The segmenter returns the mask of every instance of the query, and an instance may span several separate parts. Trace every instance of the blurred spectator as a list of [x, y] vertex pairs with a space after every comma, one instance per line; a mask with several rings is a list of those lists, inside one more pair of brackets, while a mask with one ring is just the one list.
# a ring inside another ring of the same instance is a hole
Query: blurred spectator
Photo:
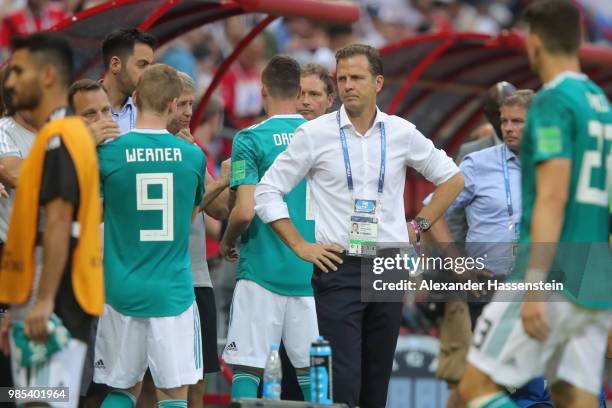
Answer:
[[6, 53], [10, 40], [13, 36], [30, 34], [35, 32], [49, 29], [65, 18], [67, 14], [63, 8], [55, 2], [47, 0], [27, 0], [25, 6], [17, 9], [12, 12], [5, 17], [0, 25], [0, 53]]
[[[209, 149], [210, 144], [217, 135], [218, 137], [223, 121], [223, 104], [220, 98], [214, 96], [206, 106], [200, 123], [194, 132], [195, 141], [201, 147], [205, 154], [207, 170], [213, 178], [217, 178], [217, 170], [214, 163], [218, 162]], [[219, 253], [219, 240], [221, 236], [221, 222], [214, 219], [206, 214], [204, 214], [206, 237], [206, 249], [207, 259], [211, 260], [218, 257]]]
[[261, 86], [260, 79], [261, 67], [265, 64], [264, 55], [265, 52], [263, 38], [257, 37], [238, 57], [224, 77], [220, 86], [220, 92], [225, 104], [226, 121], [228, 125], [236, 129], [241, 129], [249, 126], [254, 123], [253, 120], [263, 109], [261, 93]]
[[[196, 84], [196, 92], [203, 88], [200, 82], [202, 72], [210, 75], [216, 61], [214, 59], [219, 53], [219, 47], [214, 44], [214, 40], [208, 32], [198, 28], [190, 31], [156, 50], [157, 61], [171, 66], [181, 72], [188, 74], [190, 78], [193, 78]], [[210, 82], [210, 78], [204, 78], [206, 86]], [[214, 50], [215, 56], [210, 50]]]
[[285, 52], [295, 59], [301, 64], [314, 63], [321, 65], [331, 71], [335, 70], [335, 58], [334, 54], [330, 48], [329, 36], [324, 25], [315, 21], [302, 18], [287, 18], [284, 20], [290, 39]]
[[327, 27], [327, 34], [329, 38], [329, 47], [334, 53], [338, 50], [350, 44], [360, 42], [356, 36], [352, 25], [348, 24], [334, 24]]

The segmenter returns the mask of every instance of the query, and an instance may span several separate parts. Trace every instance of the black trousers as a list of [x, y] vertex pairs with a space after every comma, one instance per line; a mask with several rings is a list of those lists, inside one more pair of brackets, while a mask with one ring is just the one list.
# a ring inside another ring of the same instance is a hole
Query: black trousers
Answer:
[[382, 302], [365, 303], [361, 301], [361, 258], [351, 257], [344, 257], [344, 261], [335, 272], [325, 273], [315, 268], [312, 280], [320, 334], [329, 341], [332, 349], [333, 367], [333, 392], [334, 402], [345, 403], [352, 407], [358, 405], [363, 408], [384, 408], [386, 404], [388, 386], [390, 379], [401, 319], [402, 303]]

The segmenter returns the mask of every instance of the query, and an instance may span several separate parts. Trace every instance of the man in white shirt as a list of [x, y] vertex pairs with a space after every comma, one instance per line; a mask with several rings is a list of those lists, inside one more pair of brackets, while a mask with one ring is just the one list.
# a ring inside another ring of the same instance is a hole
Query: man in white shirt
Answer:
[[[271, 226], [297, 255], [315, 265], [313, 283], [320, 333], [330, 342], [334, 358], [333, 387], [334, 401], [362, 407], [384, 407], [401, 317], [402, 303], [385, 301], [362, 302], [362, 260], [367, 267], [368, 260], [359, 256], [373, 249], [366, 244], [375, 241], [376, 247], [401, 248], [408, 242], [416, 243], [421, 235], [450, 205], [463, 188], [463, 179], [456, 165], [443, 151], [439, 150], [410, 123], [401, 118], [387, 115], [376, 108], [376, 98], [384, 83], [380, 56], [374, 48], [363, 45], [349, 45], [336, 53], [338, 89], [343, 105], [340, 109], [303, 124], [298, 128], [290, 145], [275, 161], [258, 185], [256, 191], [256, 210], [259, 217]], [[316, 244], [306, 242], [297, 231], [288, 217], [287, 207], [282, 197], [305, 177], [311, 192], [314, 210]], [[431, 202], [410, 224], [406, 225], [403, 195], [407, 167], [412, 167], [438, 186]], [[353, 222], [357, 222], [361, 238], [357, 239], [351, 231]]]

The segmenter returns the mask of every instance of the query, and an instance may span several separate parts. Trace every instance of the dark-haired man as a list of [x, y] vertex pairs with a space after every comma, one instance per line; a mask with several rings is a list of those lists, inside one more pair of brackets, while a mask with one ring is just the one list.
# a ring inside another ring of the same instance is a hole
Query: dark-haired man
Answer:
[[111, 103], [113, 119], [118, 123], [120, 134], [130, 131], [135, 125], [137, 111], [131, 97], [142, 72], [153, 63], [153, 49], [157, 43], [155, 37], [136, 28], [123, 28], [112, 31], [104, 40], [102, 44], [102, 55], [105, 74], [102, 82], [107, 92]]
[[610, 176], [612, 169], [612, 114], [609, 102], [601, 89], [580, 72], [578, 53], [581, 40], [580, 12], [570, 0], [542, 0], [533, 3], [525, 10], [524, 19], [529, 29], [526, 46], [531, 67], [545, 84], [531, 102], [521, 144], [522, 202], [520, 244], [514, 269], [514, 280], [523, 280], [527, 283], [562, 282], [563, 289], [546, 294], [536, 286], [515, 294], [517, 298], [494, 299], [484, 310], [478, 321], [468, 358], [469, 364], [459, 386], [460, 393], [470, 407], [515, 407], [501, 387], [519, 387], [533, 377], [546, 373], [548, 377], [552, 396], [557, 407], [597, 407], [609, 324], [609, 311], [612, 306], [611, 256], [608, 240], [608, 220]]
[[[66, 40], [51, 34], [42, 33], [12, 40], [13, 53], [5, 86], [9, 93], [12, 106], [15, 110], [30, 110], [34, 127], [41, 128], [21, 169], [0, 274], [0, 302], [10, 302], [13, 321], [10, 340], [14, 383], [20, 387], [49, 386], [67, 386], [70, 390], [69, 406], [77, 406], [82, 368], [88, 341], [92, 317], [101, 313], [104, 299], [101, 262], [101, 246], [99, 233], [100, 209], [96, 155], [92, 137], [81, 118], [65, 117], [68, 86], [71, 82], [73, 61], [72, 51]], [[43, 343], [52, 336], [59, 347], [59, 352], [45, 345], [33, 346], [33, 342]], [[73, 338], [67, 341], [64, 326]], [[42, 264], [36, 260], [42, 255]]]
[[108, 140], [120, 136], [118, 124], [113, 120], [112, 114], [112, 110], [108, 96], [104, 88], [99, 82], [89, 79], [82, 79], [72, 84], [68, 93], [68, 101], [70, 107], [76, 115], [81, 116], [88, 125], [94, 136], [96, 145], [98, 145]]
[[[238, 259], [236, 241], [241, 238], [240, 257], [232, 306], [232, 315], [223, 357], [226, 362], [233, 365], [232, 398], [256, 397], [259, 383], [272, 344], [283, 342], [291, 361], [297, 372], [298, 382], [306, 399], [310, 398], [309, 357], [310, 344], [318, 335], [317, 321], [311, 284], [312, 266], [300, 259], [255, 215], [254, 204], [255, 187], [278, 155], [290, 145], [296, 128], [306, 120], [295, 112], [300, 90], [300, 66], [295, 60], [284, 56], [273, 57], [262, 73], [262, 95], [268, 119], [238, 133], [233, 142], [230, 187], [236, 190], [236, 201], [229, 218], [229, 223], [221, 242], [221, 252], [229, 261]], [[307, 218], [307, 197], [306, 183], [302, 180], [296, 187], [286, 191], [285, 200], [300, 232], [310, 241], [314, 241], [314, 223]]]
[[301, 66], [301, 80], [300, 78], [301, 93], [297, 111], [307, 120], [312, 120], [326, 113], [329, 108], [333, 105], [335, 94], [334, 86], [332, 78], [326, 68], [318, 64], [310, 63]]
[[[444, 212], [463, 188], [463, 180], [458, 168], [444, 152], [439, 150], [410, 123], [401, 118], [387, 115], [376, 107], [376, 98], [384, 83], [381, 57], [375, 49], [366, 45], [354, 44], [339, 50], [336, 56], [338, 89], [343, 105], [340, 110], [307, 122], [298, 128], [292, 142], [268, 170], [256, 189], [256, 212], [263, 222], [268, 223], [299, 257], [314, 264], [313, 284], [319, 325], [322, 335], [330, 341], [334, 356], [333, 390], [334, 401], [366, 407], [384, 407], [400, 325], [402, 304], [381, 298], [379, 302], [362, 302], [361, 266], [368, 267], [368, 259], [361, 256], [374, 244], [396, 254], [409, 241], [417, 243], [417, 235], [428, 230], [430, 225]], [[310, 243], [292, 224], [292, 218], [282, 197], [305, 177], [312, 193], [317, 244]], [[403, 192], [406, 170], [410, 165], [438, 186], [431, 202], [409, 226], [405, 222]], [[359, 234], [352, 233], [353, 222], [358, 223]]]

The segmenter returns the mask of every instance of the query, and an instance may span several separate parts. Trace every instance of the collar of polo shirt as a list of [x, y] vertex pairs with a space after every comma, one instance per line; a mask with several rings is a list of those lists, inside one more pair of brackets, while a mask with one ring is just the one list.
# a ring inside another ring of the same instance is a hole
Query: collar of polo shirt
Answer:
[[[355, 130], [353, 125], [350, 120], [346, 112], [344, 105], [342, 105], [339, 110], [340, 114], [340, 127], [343, 128], [349, 127]], [[378, 123], [383, 123], [385, 114], [376, 106], [376, 115], [373, 123], [370, 129]]]

